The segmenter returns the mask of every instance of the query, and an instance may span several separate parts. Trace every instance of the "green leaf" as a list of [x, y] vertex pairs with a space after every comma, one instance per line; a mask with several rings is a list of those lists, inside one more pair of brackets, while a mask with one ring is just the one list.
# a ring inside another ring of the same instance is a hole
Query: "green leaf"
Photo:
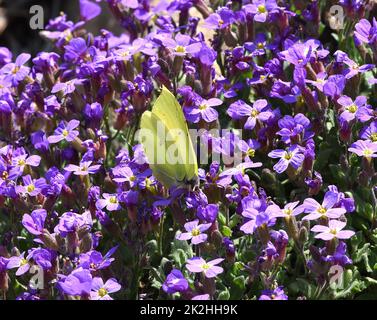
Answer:
[[236, 300], [237, 300], [241, 299], [245, 291], [246, 287], [245, 285], [246, 281], [245, 277], [244, 276], [240, 276], [235, 278], [234, 278], [232, 283], [230, 291], [230, 295], [231, 299]]
[[217, 299], [220, 300], [229, 300], [230, 298], [230, 294], [228, 289], [226, 287], [224, 290], [220, 292]]
[[225, 226], [222, 226], [221, 229], [221, 233], [226, 237], [231, 237], [232, 235], [232, 231], [229, 227]]

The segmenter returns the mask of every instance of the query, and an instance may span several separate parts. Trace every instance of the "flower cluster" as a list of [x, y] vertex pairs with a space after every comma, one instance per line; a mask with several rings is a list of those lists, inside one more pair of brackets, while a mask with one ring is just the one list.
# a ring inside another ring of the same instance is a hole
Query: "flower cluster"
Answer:
[[[104, 29], [96, 36], [86, 30], [86, 22], [98, 18], [102, 9], [95, 0], [80, 0], [81, 20], [73, 23], [64, 13], [49, 21], [42, 35], [54, 44], [53, 52], [41, 52], [33, 59], [27, 52], [14, 57], [7, 48], [0, 47], [0, 298], [26, 300], [53, 299], [107, 300], [112, 299], [257, 299], [262, 300], [283, 299], [351, 298], [361, 294], [377, 281], [377, 175], [375, 171], [377, 152], [377, 21], [368, 17], [377, 7], [372, 1], [340, 1], [346, 15], [344, 28], [337, 31], [330, 28], [327, 4], [318, 0], [305, 1], [246, 0], [242, 1], [166, 0], [103, 0], [125, 33], [118, 35]], [[200, 164], [198, 186], [185, 190], [167, 190], [155, 176], [136, 137], [142, 113], [151, 109], [163, 85], [177, 97], [189, 127], [201, 130], [200, 141], [212, 153], [207, 164]], [[242, 164], [228, 163], [211, 159], [213, 155], [232, 156], [238, 149], [242, 155]], [[343, 287], [334, 286], [331, 276], [332, 266], [341, 267], [344, 273]], [[226, 134], [215, 136], [211, 130], [229, 129]]]

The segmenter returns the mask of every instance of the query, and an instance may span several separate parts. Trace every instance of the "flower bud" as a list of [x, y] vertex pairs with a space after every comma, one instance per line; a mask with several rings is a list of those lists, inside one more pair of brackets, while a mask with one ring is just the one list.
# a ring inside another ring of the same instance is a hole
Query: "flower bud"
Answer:
[[222, 235], [219, 230], [216, 230], [211, 233], [211, 243], [213, 240], [213, 245], [214, 243], [215, 247], [219, 249], [222, 245], [223, 239]]
[[299, 231], [298, 241], [301, 246], [305, 245], [304, 244], [308, 239], [308, 232], [307, 228], [303, 227], [301, 227]]
[[80, 244], [79, 248], [81, 253], [84, 253], [89, 251], [92, 250], [93, 240], [92, 242], [92, 237], [90, 233], [86, 233], [82, 238], [80, 242]]
[[49, 248], [53, 250], [58, 250], [59, 248], [58, 244], [55, 237], [50, 234], [48, 230], [44, 229], [43, 232], [43, 234], [41, 236], [42, 239], [41, 239], [47, 248]]
[[297, 241], [298, 237], [298, 228], [296, 220], [294, 216], [288, 216], [284, 218], [284, 219], [287, 226], [287, 232], [289, 236], [290, 237], [296, 241]]
[[262, 243], [262, 244], [267, 245], [270, 239], [270, 235], [269, 232], [268, 227], [265, 223], [263, 224], [257, 228], [257, 231], [260, 239]]

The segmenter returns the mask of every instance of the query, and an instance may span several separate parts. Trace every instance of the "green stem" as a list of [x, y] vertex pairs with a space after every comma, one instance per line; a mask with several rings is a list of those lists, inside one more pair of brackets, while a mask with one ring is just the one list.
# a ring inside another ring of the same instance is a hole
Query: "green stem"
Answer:
[[163, 238], [164, 222], [165, 215], [162, 215], [160, 222], [159, 234], [158, 249], [159, 254], [162, 258], [163, 254]]

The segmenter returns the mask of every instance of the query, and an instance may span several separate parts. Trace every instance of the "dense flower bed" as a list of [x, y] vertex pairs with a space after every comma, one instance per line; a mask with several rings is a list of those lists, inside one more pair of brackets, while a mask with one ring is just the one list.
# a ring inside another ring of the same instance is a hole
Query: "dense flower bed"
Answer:
[[[102, 13], [95, 1], [80, 0], [82, 21], [72, 23], [64, 14], [50, 21], [41, 35], [54, 42], [54, 52], [41, 52], [34, 58], [26, 53], [15, 56], [4, 46], [0, 50], [0, 299], [304, 299], [377, 298], [377, 223], [375, 158], [377, 154], [376, 72], [377, 54], [377, 21], [371, 17], [374, 1], [279, 1], [271, 0], [219, 1], [187, 0], [158, 1], [153, 5], [147, 0], [107, 0], [109, 9], [124, 30], [121, 36], [104, 29], [98, 36], [86, 32], [86, 23]], [[190, 128], [202, 129], [201, 142], [215, 154], [231, 156], [237, 148], [242, 151], [242, 163], [237, 165], [210, 160], [208, 164], [199, 164], [199, 186], [175, 196], [155, 178], [145, 159], [142, 145], [135, 139], [142, 113], [151, 108], [163, 85], [178, 98]], [[339, 5], [344, 14], [344, 24], [337, 31], [329, 27], [331, 5]], [[211, 135], [210, 129], [231, 129], [221, 136]]]

